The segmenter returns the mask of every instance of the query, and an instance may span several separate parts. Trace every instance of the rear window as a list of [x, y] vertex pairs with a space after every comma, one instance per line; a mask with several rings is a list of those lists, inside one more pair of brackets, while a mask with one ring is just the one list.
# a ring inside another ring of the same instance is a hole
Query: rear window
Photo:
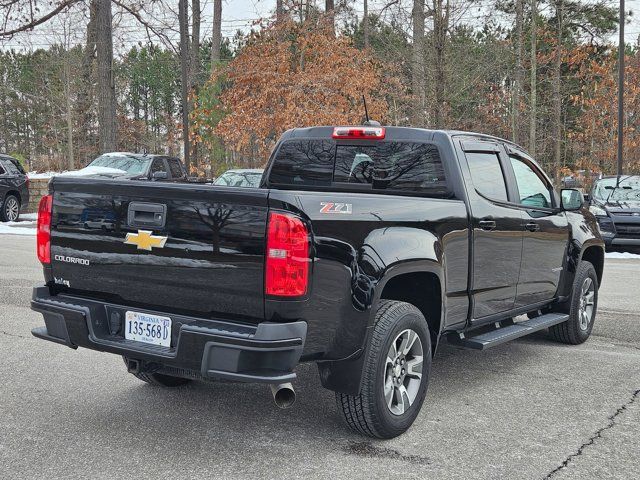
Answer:
[[437, 147], [433, 144], [413, 142], [377, 142], [373, 144], [347, 145], [328, 140], [291, 140], [282, 144], [275, 157], [269, 179], [272, 184], [311, 186], [331, 186], [362, 190], [385, 190], [409, 192], [447, 193], [446, 180], [442, 163]]

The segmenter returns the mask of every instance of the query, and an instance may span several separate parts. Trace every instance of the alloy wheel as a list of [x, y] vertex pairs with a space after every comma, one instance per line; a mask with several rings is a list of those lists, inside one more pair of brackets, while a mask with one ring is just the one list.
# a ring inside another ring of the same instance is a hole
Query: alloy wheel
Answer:
[[390, 346], [385, 363], [384, 388], [384, 398], [390, 412], [395, 415], [402, 415], [414, 402], [419, 392], [423, 373], [423, 345], [417, 333], [411, 329], [406, 329], [399, 333]]
[[19, 206], [18, 202], [15, 198], [11, 197], [5, 203], [5, 215], [8, 221], [16, 221], [19, 215]]
[[589, 276], [584, 281], [581, 288], [579, 308], [579, 323], [581, 330], [586, 331], [591, 323], [593, 317], [595, 297], [595, 285], [593, 281]]

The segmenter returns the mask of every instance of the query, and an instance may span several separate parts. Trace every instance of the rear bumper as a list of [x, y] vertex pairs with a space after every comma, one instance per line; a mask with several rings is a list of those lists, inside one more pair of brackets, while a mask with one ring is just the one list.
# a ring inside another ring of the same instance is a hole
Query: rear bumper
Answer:
[[296, 377], [294, 370], [302, 354], [307, 328], [306, 322], [275, 323], [265, 322], [255, 325], [248, 325], [219, 320], [211, 320], [157, 312], [145, 311], [149, 313], [172, 317], [172, 334], [171, 347], [165, 347], [126, 340], [123, 335], [125, 314], [126, 310], [146, 311], [139, 309], [65, 295], [51, 296], [47, 287], [36, 287], [33, 292], [31, 306], [33, 310], [43, 314], [45, 326], [33, 329], [32, 334], [37, 337], [73, 348], [82, 347], [122, 355], [130, 359], [136, 360], [142, 371], [163, 373], [178, 376], [201, 378], [223, 378], [246, 382], [279, 383], [290, 381]]

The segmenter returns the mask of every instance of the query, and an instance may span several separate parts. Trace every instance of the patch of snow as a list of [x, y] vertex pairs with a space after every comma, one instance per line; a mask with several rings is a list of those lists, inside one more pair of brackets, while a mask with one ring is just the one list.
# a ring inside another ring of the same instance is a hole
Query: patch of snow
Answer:
[[20, 214], [19, 220], [20, 222], [27, 221], [33, 221], [33, 222], [37, 221], [37, 213], [28, 213], [26, 214]]
[[[27, 236], [36, 236], [36, 228], [26, 228], [22, 226], [17, 226], [22, 222], [9, 222], [5, 223], [0, 223], [0, 234], [20, 235]], [[29, 223], [30, 227], [35, 225], [32, 225]]]
[[79, 176], [102, 175], [120, 175], [128, 173], [123, 170], [109, 167], [95, 166], [89, 166], [78, 170], [65, 172], [57, 174], [59, 176]]
[[610, 259], [640, 259], [640, 254], [636, 254], [628, 252], [609, 252], [605, 254], [605, 258]]
[[59, 174], [59, 172], [57, 172], [49, 171], [40, 173], [36, 172], [29, 172], [27, 175], [29, 179], [49, 179], [53, 177], [54, 176]]

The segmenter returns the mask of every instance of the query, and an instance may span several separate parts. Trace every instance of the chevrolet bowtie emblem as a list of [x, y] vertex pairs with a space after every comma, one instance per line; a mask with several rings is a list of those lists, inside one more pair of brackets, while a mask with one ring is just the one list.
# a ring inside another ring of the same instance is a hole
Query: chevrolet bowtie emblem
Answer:
[[124, 243], [127, 244], [136, 245], [138, 250], [145, 250], [150, 251], [154, 248], [163, 248], [166, 242], [168, 237], [164, 236], [154, 236], [152, 231], [140, 230], [136, 233], [127, 233]]

